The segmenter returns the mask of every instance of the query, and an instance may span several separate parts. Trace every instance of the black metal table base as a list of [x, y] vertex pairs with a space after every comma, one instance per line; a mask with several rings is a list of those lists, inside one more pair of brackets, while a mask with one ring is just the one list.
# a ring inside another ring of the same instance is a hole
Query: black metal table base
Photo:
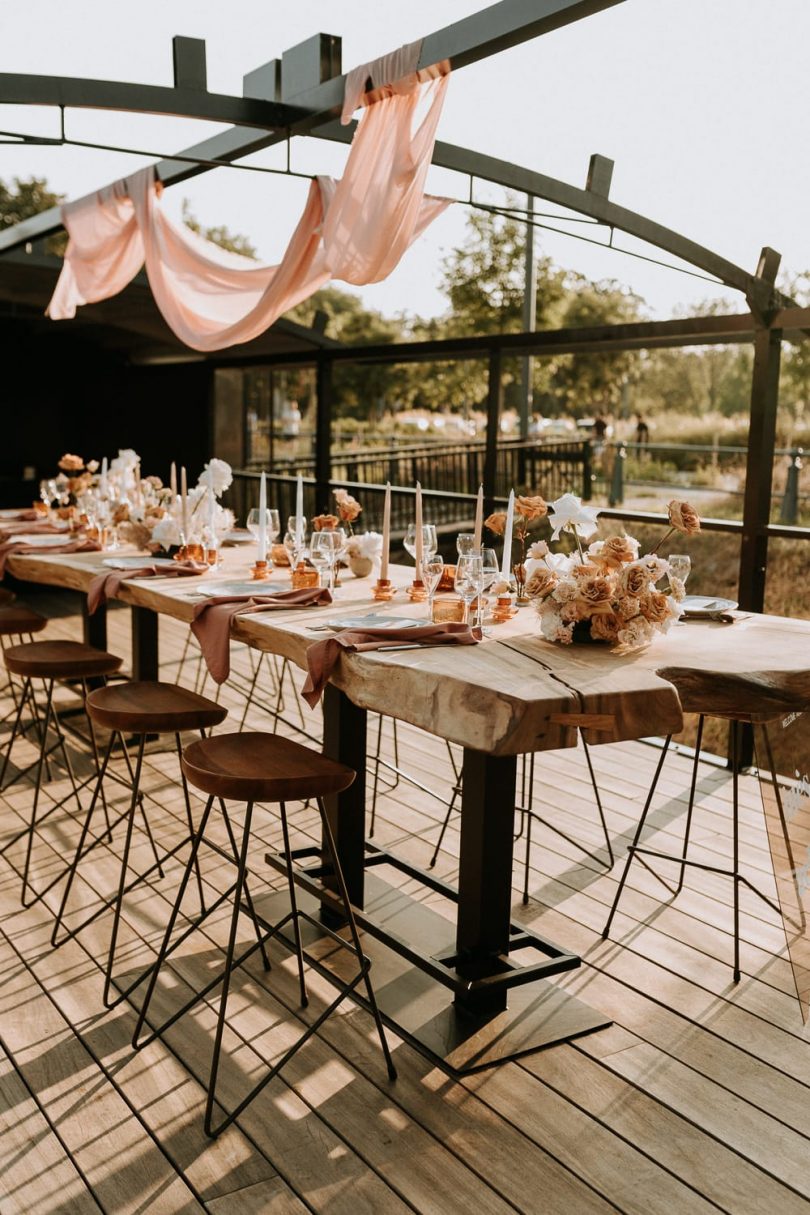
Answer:
[[[612, 1022], [542, 976], [578, 968], [581, 959], [564, 952], [518, 925], [513, 925], [512, 948], [541, 955], [543, 960], [521, 965], [516, 958], [493, 958], [492, 974], [466, 980], [459, 970], [453, 921], [424, 905], [377, 876], [386, 863], [413, 876], [452, 900], [455, 890], [384, 851], [368, 846], [365, 881], [365, 908], [354, 912], [363, 931], [363, 949], [371, 960], [375, 991], [383, 1021], [438, 1065], [453, 1075], [474, 1072], [609, 1026]], [[310, 909], [329, 904], [329, 893], [319, 884], [317, 868], [302, 871], [296, 863], [296, 883], [304, 889], [301, 905]], [[309, 925], [302, 935], [308, 951], [317, 957], [319, 950], [329, 953], [328, 931]], [[283, 861], [274, 853], [264, 857], [276, 870], [284, 871]], [[277, 910], [263, 901], [261, 914], [273, 918]], [[308, 849], [294, 854], [298, 862], [314, 855]], [[417, 942], [430, 942], [431, 955], [424, 953]]]

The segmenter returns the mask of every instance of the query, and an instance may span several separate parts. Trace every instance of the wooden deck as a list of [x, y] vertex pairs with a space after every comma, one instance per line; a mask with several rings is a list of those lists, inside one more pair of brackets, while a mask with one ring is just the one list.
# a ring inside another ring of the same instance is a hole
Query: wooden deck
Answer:
[[[368, 1016], [347, 1005], [256, 1100], [232, 1129], [212, 1143], [201, 1130], [214, 1013], [202, 1004], [159, 1041], [134, 1055], [129, 1045], [135, 1017], [127, 1003], [102, 1012], [100, 965], [110, 930], [107, 912], [56, 951], [48, 943], [60, 885], [26, 911], [19, 905], [20, 844], [0, 857], [0, 1212], [51, 1215], [85, 1212], [185, 1212], [355, 1215], [406, 1212], [639, 1213], [805, 1213], [810, 1203], [810, 1060], [780, 924], [764, 904], [743, 893], [743, 982], [731, 984], [730, 886], [725, 879], [693, 870], [677, 902], [661, 903], [663, 889], [642, 866], [634, 867], [609, 943], [599, 937], [617, 880], [599, 860], [599, 829], [582, 754], [571, 751], [538, 758], [535, 809], [595, 854], [595, 859], [544, 826], [535, 829], [529, 906], [520, 905], [522, 843], [517, 843], [515, 916], [584, 956], [583, 966], [559, 981], [615, 1022], [605, 1031], [454, 1082], [405, 1044], [394, 1040], [399, 1080], [388, 1083]], [[311, 1006], [301, 1015], [294, 972], [281, 951], [269, 976], [252, 964], [233, 981], [222, 1083], [230, 1099], [300, 1032], [301, 1017], [315, 1015], [332, 988], [313, 976]], [[658, 753], [633, 742], [593, 750], [614, 847], [622, 859]], [[378, 801], [377, 839], [426, 866], [444, 811], [440, 799], [403, 780]], [[119, 967], [133, 974], [153, 955], [180, 870], [171, 862], [162, 881], [140, 887], [127, 898]], [[729, 850], [730, 788], [724, 769], [701, 767], [694, 855], [722, 863]], [[164, 844], [183, 837], [174, 758], [152, 751], [148, 763], [149, 819]], [[189, 940], [172, 962], [171, 1002], [218, 965], [227, 910]], [[400, 763], [443, 797], [452, 778], [444, 744], [404, 726], [399, 733]], [[121, 829], [110, 847], [98, 847], [76, 883], [69, 921], [77, 925], [114, 885]], [[764, 888], [773, 889], [758, 789], [748, 777], [742, 781], [743, 862]], [[34, 851], [34, 884], [46, 885], [72, 853], [78, 826], [60, 811], [42, 824]], [[675, 756], [667, 764], [654, 820], [660, 844], [678, 842], [689, 763]], [[6, 841], [19, 830], [30, 803], [30, 786], [21, 782], [3, 795], [0, 828]], [[165, 619], [160, 625], [165, 678], [175, 677], [185, 629]], [[278, 842], [277, 820], [269, 811], [256, 818], [255, 893], [262, 884], [264, 845]], [[79, 618], [64, 613], [67, 596], [38, 597], [55, 615], [49, 635], [78, 636]], [[453, 880], [459, 835], [452, 820], [436, 873]], [[128, 611], [110, 613], [110, 648], [128, 654]], [[316, 815], [305, 807], [290, 815], [298, 843], [316, 838]], [[224, 863], [211, 853], [203, 859], [208, 889], [222, 889]], [[226, 689], [234, 729], [244, 701]], [[295, 698], [287, 685], [284, 715], [297, 721]], [[149, 863], [146, 840], [137, 838], [136, 862]], [[62, 796], [67, 781], [54, 778], [48, 796]], [[250, 657], [240, 650], [233, 668], [246, 673]], [[424, 891], [424, 901], [441, 912], [444, 902]], [[253, 711], [248, 723], [266, 728], [267, 718]], [[195, 663], [185, 664], [182, 682], [192, 683]], [[383, 753], [391, 755], [388, 722]]]

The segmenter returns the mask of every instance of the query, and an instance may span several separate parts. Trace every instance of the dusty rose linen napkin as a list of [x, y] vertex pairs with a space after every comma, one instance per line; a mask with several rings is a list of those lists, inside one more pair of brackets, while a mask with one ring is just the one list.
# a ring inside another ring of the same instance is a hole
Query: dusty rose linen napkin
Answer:
[[12, 520], [0, 520], [0, 533], [14, 535], [24, 531], [25, 534], [63, 534], [67, 537], [70, 533], [67, 526], [58, 526], [48, 520], [40, 520], [34, 519], [30, 521], [24, 518]]
[[13, 516], [11, 514], [5, 515], [0, 519], [0, 523], [4, 528], [9, 527], [15, 527], [21, 522], [25, 522], [41, 520], [42, 516], [37, 512], [30, 508], [21, 508], [15, 512]]
[[128, 580], [155, 577], [178, 577], [200, 575], [208, 571], [208, 566], [192, 562], [177, 563], [172, 567], [159, 567], [145, 562], [142, 567], [126, 569], [117, 569], [106, 571], [94, 578], [88, 589], [87, 605], [89, 616], [106, 603], [108, 599], [115, 598], [122, 582]]
[[53, 555], [84, 552], [99, 552], [101, 547], [96, 542], [85, 540], [68, 541], [64, 544], [45, 548], [24, 544], [7, 542], [0, 544], [0, 580], [4, 577], [6, 565], [8, 557], [15, 554], [45, 556], [49, 557]]
[[412, 642], [428, 646], [454, 644], [468, 645], [477, 643], [479, 639], [469, 625], [451, 622], [398, 629], [377, 628], [346, 630], [324, 640], [318, 641], [307, 648], [308, 675], [301, 693], [312, 708], [317, 704], [331, 673], [343, 652], [361, 652], [383, 648], [397, 642]]
[[198, 641], [209, 672], [218, 685], [226, 681], [230, 672], [230, 655], [229, 646], [231, 622], [235, 616], [261, 612], [266, 610], [328, 605], [333, 601], [328, 589], [314, 588], [302, 588], [279, 591], [271, 594], [240, 595], [216, 597], [194, 607], [191, 629]]

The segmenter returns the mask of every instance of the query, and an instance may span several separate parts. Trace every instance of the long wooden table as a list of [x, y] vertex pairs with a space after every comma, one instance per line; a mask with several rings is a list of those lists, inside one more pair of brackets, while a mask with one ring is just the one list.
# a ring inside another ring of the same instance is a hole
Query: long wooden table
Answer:
[[[513, 833], [517, 755], [576, 745], [579, 728], [595, 744], [677, 732], [683, 723], [677, 692], [655, 672], [668, 664], [718, 670], [793, 670], [797, 648], [810, 641], [810, 622], [748, 614], [731, 625], [707, 622], [679, 625], [638, 654], [618, 657], [601, 645], [555, 646], [543, 641], [529, 607], [478, 646], [372, 652], [343, 656], [324, 697], [324, 751], [357, 770], [357, 782], [329, 807], [352, 899], [368, 932], [387, 947], [374, 955], [376, 986], [383, 1013], [397, 1029], [455, 1072], [471, 1070], [603, 1027], [606, 1020], [547, 979], [578, 966], [580, 958], [511, 922]], [[366, 712], [384, 712], [464, 747], [458, 890], [365, 842]], [[321, 635], [311, 627], [318, 621], [381, 608], [370, 597], [370, 581], [347, 578], [331, 608], [275, 612], [236, 619], [233, 638], [304, 667], [307, 647]], [[157, 614], [190, 622], [195, 601], [192, 579], [153, 579], [125, 582], [118, 597], [133, 608], [133, 669], [138, 678], [158, 678]], [[103, 554], [44, 555], [10, 557], [8, 568], [15, 578], [83, 591], [102, 567]], [[458, 905], [454, 937], [450, 920], [399, 895], [380, 877], [386, 864], [406, 872]], [[223, 572], [205, 575], [206, 583], [245, 578], [246, 558], [238, 550], [229, 553]], [[424, 614], [402, 596], [385, 610], [398, 615]], [[404, 587], [413, 570], [393, 568], [392, 577]], [[517, 951], [536, 960], [518, 963]]]

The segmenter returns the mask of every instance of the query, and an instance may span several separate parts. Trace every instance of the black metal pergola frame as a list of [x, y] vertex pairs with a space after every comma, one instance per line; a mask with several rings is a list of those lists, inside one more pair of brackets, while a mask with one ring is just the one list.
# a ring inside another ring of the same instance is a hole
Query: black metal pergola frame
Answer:
[[[613, 162], [602, 156], [592, 156], [584, 189], [472, 150], [436, 141], [433, 163], [470, 177], [485, 180], [555, 204], [609, 227], [653, 245], [722, 285], [742, 293], [750, 310], [746, 314], [568, 330], [464, 338], [447, 341], [329, 349], [317, 354], [261, 360], [268, 364], [315, 364], [317, 371], [316, 480], [326, 488], [330, 478], [331, 379], [333, 366], [344, 361], [388, 363], [487, 357], [489, 366], [486, 486], [491, 496], [501, 397], [502, 362], [505, 357], [741, 342], [752, 343], [754, 352], [748, 453], [742, 523], [714, 520], [709, 526], [742, 535], [738, 598], [748, 610], [763, 610], [768, 537], [809, 538], [810, 530], [769, 524], [782, 339], [803, 340], [810, 331], [810, 309], [798, 309], [774, 287], [780, 256], [765, 246], [753, 274], [688, 238], [609, 200]], [[13, 141], [70, 145], [63, 122], [66, 107], [95, 108], [198, 118], [237, 124], [156, 164], [163, 185], [176, 184], [216, 166], [234, 167], [247, 155], [301, 135], [348, 143], [354, 128], [338, 124], [346, 77], [340, 71], [341, 42], [335, 35], [318, 34], [244, 76], [242, 98], [208, 93], [204, 41], [174, 38], [174, 87], [0, 73], [0, 103], [59, 107], [62, 133], [56, 138], [12, 136]], [[446, 60], [454, 70], [612, 7], [623, 0], [504, 0], [428, 36], [422, 41], [420, 67]], [[0, 233], [0, 255], [62, 229], [60, 208], [53, 208]], [[257, 360], [235, 356], [222, 361], [232, 366]]]

